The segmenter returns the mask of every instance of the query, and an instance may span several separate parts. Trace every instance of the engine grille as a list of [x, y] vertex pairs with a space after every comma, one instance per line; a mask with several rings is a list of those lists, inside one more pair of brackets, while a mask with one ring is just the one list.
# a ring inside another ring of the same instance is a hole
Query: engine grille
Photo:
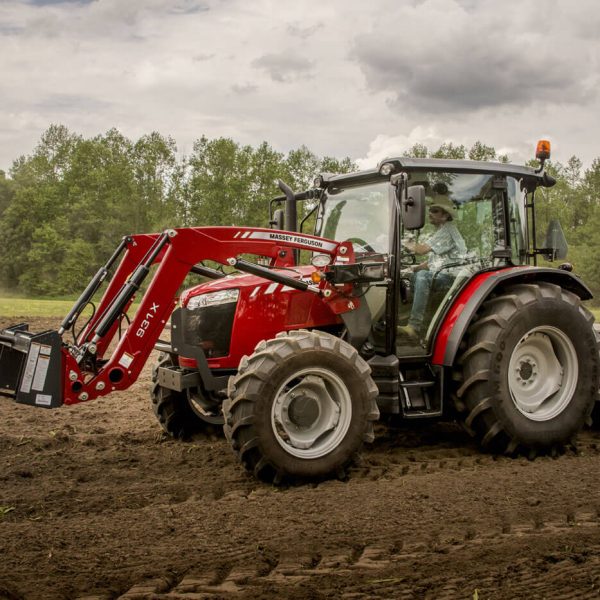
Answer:
[[183, 332], [184, 341], [188, 344], [202, 347], [207, 358], [217, 358], [229, 355], [232, 327], [237, 303], [232, 302], [223, 305], [203, 307], [192, 310], [184, 308], [182, 312]]

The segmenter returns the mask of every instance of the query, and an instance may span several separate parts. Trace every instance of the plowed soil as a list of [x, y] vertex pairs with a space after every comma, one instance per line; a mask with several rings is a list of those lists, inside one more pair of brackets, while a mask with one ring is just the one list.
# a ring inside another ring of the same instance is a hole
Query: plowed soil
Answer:
[[[499, 599], [598, 598], [600, 594], [600, 432], [588, 430], [580, 436], [578, 445], [556, 458], [514, 459], [484, 454], [457, 425], [444, 423], [395, 430], [378, 425], [376, 442], [363, 452], [362, 459], [346, 480], [280, 488], [257, 482], [245, 473], [222, 438], [198, 437], [188, 442], [174, 441], [163, 435], [149, 405], [149, 364], [142, 377], [130, 390], [75, 407], [48, 410], [18, 405], [0, 397], [0, 598], [192, 599], [313, 598]], [[57, 325], [53, 322], [29, 319], [35, 331]]]

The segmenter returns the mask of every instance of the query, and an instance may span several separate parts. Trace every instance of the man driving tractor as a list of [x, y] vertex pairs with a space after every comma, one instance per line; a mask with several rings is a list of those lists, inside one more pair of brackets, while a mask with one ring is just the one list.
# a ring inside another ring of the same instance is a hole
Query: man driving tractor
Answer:
[[452, 201], [448, 196], [448, 187], [444, 182], [433, 185], [434, 196], [429, 207], [429, 222], [436, 229], [425, 242], [406, 241], [404, 245], [409, 251], [419, 255], [427, 255], [427, 259], [413, 267], [414, 277], [413, 282], [414, 298], [408, 325], [399, 328], [398, 331], [410, 337], [418, 337], [422, 334], [423, 322], [430, 295], [434, 282], [436, 288], [449, 288], [454, 278], [453, 275], [442, 269], [464, 257], [467, 251], [465, 242], [453, 221], [457, 214], [456, 209]]

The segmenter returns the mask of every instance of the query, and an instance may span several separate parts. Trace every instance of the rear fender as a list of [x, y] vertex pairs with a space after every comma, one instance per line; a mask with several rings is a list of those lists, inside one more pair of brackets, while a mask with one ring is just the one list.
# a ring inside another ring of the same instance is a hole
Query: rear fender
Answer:
[[513, 267], [497, 271], [485, 272], [480, 273], [467, 283], [454, 302], [444, 317], [437, 334], [433, 350], [432, 363], [436, 365], [453, 366], [459, 346], [475, 314], [482, 304], [491, 293], [508, 284], [523, 283], [533, 283], [537, 281], [542, 281], [555, 284], [574, 293], [583, 300], [592, 299], [592, 294], [588, 287], [576, 276], [569, 272], [558, 269], [531, 267]]

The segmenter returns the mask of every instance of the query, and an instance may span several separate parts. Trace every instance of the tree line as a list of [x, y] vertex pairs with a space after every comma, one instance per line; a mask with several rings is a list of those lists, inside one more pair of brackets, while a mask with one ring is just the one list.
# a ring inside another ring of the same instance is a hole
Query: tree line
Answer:
[[[351, 158], [320, 157], [304, 146], [284, 154], [275, 150], [266, 142], [256, 146], [242, 145], [229, 138], [209, 139], [203, 136], [195, 142], [189, 156], [179, 157], [174, 139], [153, 132], [132, 141], [115, 129], [92, 138], [85, 138], [60, 125], [52, 125], [46, 130], [32, 153], [15, 160], [7, 175], [0, 170], [0, 226], [4, 249], [0, 256], [0, 287], [8, 291], [40, 296], [73, 295], [82, 290], [87, 281], [112, 252], [122, 236], [132, 233], [160, 231], [168, 227], [208, 225], [266, 225], [269, 199], [281, 194], [275, 182], [280, 178], [297, 191], [311, 187], [314, 176], [320, 172], [349, 172], [357, 169]], [[600, 159], [595, 160], [587, 170], [576, 156], [565, 164], [550, 163], [549, 170], [559, 181], [554, 188], [544, 190], [538, 197], [539, 232], [552, 217], [560, 219], [570, 246], [569, 259], [595, 293], [600, 294], [600, 262], [595, 257], [595, 250], [600, 247]], [[434, 150], [418, 144], [406, 151], [407, 156], [509, 161], [509, 156], [499, 156], [493, 147], [477, 142], [471, 147], [447, 143]]]
[[132, 141], [115, 129], [90, 139], [72, 133], [65, 126], [53, 125], [42, 136], [33, 153], [15, 160], [7, 176], [0, 172], [0, 224], [4, 250], [0, 256], [0, 288], [38, 296], [73, 294], [78, 291], [113, 251], [120, 239], [126, 234], [159, 231], [172, 227], [199, 225], [267, 225], [268, 200], [280, 194], [275, 183], [279, 177], [296, 189], [309, 187], [318, 171], [346, 172], [356, 167], [349, 158], [318, 157], [304, 146], [283, 155], [265, 142], [256, 147], [245, 146], [225, 138], [210, 140], [203, 136], [196, 141], [189, 156], [179, 158], [174, 140], [154, 132]]

